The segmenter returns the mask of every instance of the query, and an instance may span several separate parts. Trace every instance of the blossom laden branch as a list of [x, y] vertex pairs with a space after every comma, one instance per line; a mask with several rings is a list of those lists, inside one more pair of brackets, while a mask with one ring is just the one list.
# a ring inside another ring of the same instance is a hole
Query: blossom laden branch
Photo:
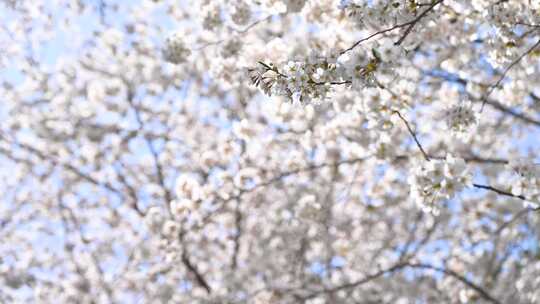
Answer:
[[[438, 209], [434, 209], [435, 197], [443, 197], [450, 198], [465, 185], [469, 185], [481, 189], [491, 191], [504, 196], [517, 198], [523, 200], [530, 200], [522, 195], [516, 195], [506, 191], [488, 185], [484, 185], [470, 182], [471, 177], [465, 168], [463, 161], [477, 162], [491, 164], [505, 164], [509, 162], [505, 160], [482, 159], [476, 156], [469, 158], [462, 159], [449, 156], [443, 159], [439, 157], [430, 156], [426, 154], [428, 163], [427, 169], [436, 171], [440, 173], [447, 172], [446, 180], [442, 182], [438, 179], [434, 181], [429, 180], [425, 183], [421, 183], [413, 178], [411, 182], [414, 185], [426, 184], [417, 189], [413, 186], [413, 192], [418, 192], [418, 200], [425, 196], [422, 207], [427, 210], [431, 210], [436, 213]], [[235, 200], [239, 200], [244, 195], [271, 185], [280, 181], [287, 177], [328, 167], [335, 167], [346, 164], [355, 164], [366, 160], [370, 157], [341, 160], [333, 163], [323, 163], [280, 173], [276, 176], [267, 180], [259, 183], [249, 188], [242, 188], [237, 195], [231, 197], [226, 201]], [[411, 158], [408, 156], [396, 156], [392, 161], [397, 161]], [[426, 167], [419, 171], [425, 173]], [[429, 187], [431, 190], [427, 191], [425, 187]], [[417, 175], [413, 175], [417, 179]]]
[[490, 88], [482, 98], [483, 100], [481, 111], [482, 111], [489, 97], [493, 92], [494, 90], [500, 86], [501, 82], [505, 79], [508, 72], [524, 58], [528, 55], [532, 53], [539, 45], [540, 47], [540, 39], [538, 39], [537, 42], [523, 53], [510, 64], [505, 69], [501, 74], [499, 78]]
[[510, 219], [503, 223], [496, 229], [494, 233], [495, 235], [499, 235], [502, 231], [510, 226], [522, 217], [526, 215], [530, 212], [532, 211], [536, 211], [536, 212], [540, 211], [540, 205], [539, 207], [533, 208], [525, 208], [520, 211], [517, 213]]
[[445, 0], [439, 0], [435, 1], [432, 1], [433, 3], [417, 17], [409, 22], [408, 21], [408, 26], [404, 33], [401, 37], [395, 44], [397, 45], [401, 45], [402, 43], [410, 33], [416, 24], [428, 13], [432, 10], [439, 4], [443, 2]]
[[[164, 169], [159, 160], [159, 154], [155, 147], [154, 143], [151, 138], [145, 137], [145, 140], [147, 147], [151, 154], [155, 169], [158, 183], [162, 189], [164, 194], [165, 202], [169, 203], [173, 200], [171, 192], [165, 183], [165, 176]], [[128, 91], [127, 101], [130, 106], [133, 110], [135, 114], [135, 118], [138, 124], [138, 132], [142, 132], [145, 126], [145, 123], [143, 119], [141, 114], [140, 109], [135, 103], [134, 98], [133, 88], [129, 87]]]
[[[525, 123], [540, 127], [540, 121], [523, 113], [520, 113], [515, 110], [504, 105], [497, 101], [484, 96], [478, 97], [473, 96], [468, 91], [467, 94], [471, 101], [477, 102], [481, 102], [490, 106], [498, 111], [502, 113], [513, 117]], [[443, 70], [437, 73], [430, 71], [421, 70], [422, 74], [430, 77], [442, 79], [446, 81], [451, 82], [457, 83], [463, 86], [467, 86], [469, 83], [482, 86], [488, 86], [485, 84], [475, 83], [471, 80], [463, 78], [456, 74], [450, 73]], [[529, 96], [532, 94], [531, 92]], [[535, 98], [531, 96], [533, 99]]]
[[[394, 111], [398, 116], [405, 124], [409, 132], [413, 138], [417, 146], [421, 152], [425, 160], [429, 162], [432, 160], [426, 151], [425, 151], [417, 137], [416, 133], [412, 129], [410, 125], [407, 120], [403, 117], [399, 111]], [[484, 185], [473, 183], [472, 186], [481, 189], [492, 191], [498, 194], [519, 199], [529, 201], [524, 195], [518, 194], [517, 195], [513, 193], [498, 189], [492, 186]], [[443, 183], [435, 182], [436, 187], [432, 189], [427, 192], [428, 196], [432, 196], [434, 200], [435, 197], [443, 193], [439, 192], [443, 189], [439, 188], [444, 184], [449, 184], [444, 180]], [[452, 193], [455, 191], [455, 187], [462, 182], [468, 183], [464, 180], [457, 183], [450, 183], [451, 186], [450, 189], [453, 189], [449, 192]], [[420, 195], [418, 196], [422, 197], [426, 195], [426, 191], [425, 187], [419, 190]], [[429, 201], [431, 202], [424, 207], [431, 209], [434, 201]], [[509, 163], [505, 161], [496, 160], [495, 163]], [[453, 194], [448, 194], [447, 197], [449, 197]], [[479, 158], [473, 158], [472, 160], [476, 160]], [[452, 159], [451, 157], [450, 162], [453, 162]], [[462, 168], [462, 165], [457, 166]], [[435, 171], [439, 171], [436, 168]], [[413, 183], [414, 186], [417, 183]]]
[[452, 269], [440, 267], [425, 263], [420, 263], [406, 262], [404, 263], [399, 263], [391, 267], [379, 271], [373, 274], [367, 276], [357, 281], [319, 290], [303, 296], [298, 296], [305, 301], [316, 297], [322, 294], [332, 294], [339, 291], [356, 288], [371, 282], [388, 274], [392, 274], [398, 271], [400, 271], [406, 268], [430, 270], [435, 271], [444, 275], [454, 278], [475, 291], [483, 298], [487, 301], [494, 304], [503, 304], [487, 291], [487, 289], [475, 283]]
[[394, 44], [398, 46], [402, 44], [402, 43], [410, 33], [415, 25], [428, 13], [432, 10], [439, 4], [445, 0], [438, 0], [433, 2], [430, 6], [419, 15], [415, 18], [407, 22], [395, 25], [387, 29], [382, 30], [374, 33], [368, 36], [357, 41], [352, 45], [348, 48], [340, 52], [340, 54], [344, 54], [352, 50], [365, 41], [382, 34], [393, 31], [400, 28], [407, 27], [404, 33]]
[[249, 25], [242, 29], [236, 29], [232, 27], [228, 27], [230, 28], [228, 29], [237, 34], [227, 38], [221, 39], [215, 41], [207, 42], [201, 45], [194, 48], [193, 47], [193, 51], [201, 51], [211, 46], [218, 45], [224, 42], [233, 40], [241, 37], [257, 26], [268, 21], [272, 19], [273, 15], [270, 15], [266, 17], [253, 22]]
[[473, 184], [473, 186], [477, 188], [491, 191], [504, 196], [516, 198], [523, 200], [527, 200], [527, 198], [525, 196], [521, 195], [517, 195], [513, 194], [510, 192], [499, 189], [492, 186], [485, 185], [479, 184]]
[[378, 41], [375, 46], [368, 51], [351, 54], [343, 54], [337, 58], [333, 55], [329, 56], [310, 56], [304, 61], [290, 61], [280, 64], [279, 69], [276, 64], [259, 61], [257, 67], [247, 69], [252, 83], [257, 86], [268, 96], [274, 95], [283, 96], [294, 102], [298, 101], [303, 104], [311, 101], [316, 102], [326, 100], [330, 93], [333, 85], [349, 85], [353, 89], [377, 87], [378, 83], [375, 76], [376, 73], [391, 72], [393, 61], [399, 59], [403, 50], [399, 47], [394, 46], [389, 39]]
[[476, 291], [483, 298], [488, 301], [494, 304], [503, 304], [488, 292], [486, 288], [479, 285], [473, 282], [464, 276], [453, 270], [452, 269], [439, 267], [430, 264], [422, 263], [407, 263], [402, 266], [406, 267], [418, 269], [426, 269], [435, 271], [440, 273], [454, 278], [461, 282], [468, 287]]

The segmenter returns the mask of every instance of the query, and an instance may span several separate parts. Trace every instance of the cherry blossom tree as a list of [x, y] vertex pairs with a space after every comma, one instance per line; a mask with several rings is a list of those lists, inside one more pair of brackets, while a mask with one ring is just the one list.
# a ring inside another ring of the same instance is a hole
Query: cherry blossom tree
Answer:
[[540, 303], [540, 1], [534, 0], [152, 0], [2, 0], [0, 4], [0, 69], [0, 162], [2, 170], [0, 217], [0, 303], [13, 303]]

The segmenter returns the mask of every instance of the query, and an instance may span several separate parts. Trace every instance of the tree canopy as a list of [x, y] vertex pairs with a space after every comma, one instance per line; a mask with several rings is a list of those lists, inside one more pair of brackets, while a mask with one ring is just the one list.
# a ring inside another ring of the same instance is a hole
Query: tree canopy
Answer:
[[5, 303], [452, 303], [540, 304], [540, 0], [231, 0], [0, 0], [0, 175], [0, 302]]

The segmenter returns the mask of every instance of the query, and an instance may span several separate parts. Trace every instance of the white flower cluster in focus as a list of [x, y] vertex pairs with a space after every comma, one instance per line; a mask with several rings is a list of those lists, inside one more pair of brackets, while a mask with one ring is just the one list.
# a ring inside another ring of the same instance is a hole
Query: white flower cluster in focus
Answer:
[[471, 184], [472, 176], [468, 170], [465, 161], [459, 158], [455, 158], [450, 154], [443, 160], [433, 160], [422, 163], [414, 169], [413, 173], [409, 179], [411, 186], [411, 198], [426, 212], [430, 212], [438, 215], [439, 211], [437, 204], [441, 201], [451, 199], [458, 192], [467, 186]]
[[376, 73], [392, 74], [393, 64], [403, 56], [403, 49], [399, 46], [395, 46], [391, 39], [384, 38], [373, 43], [369, 51], [365, 49], [344, 52], [338, 56], [334, 54], [328, 57], [312, 55], [304, 61], [289, 61], [279, 66], [269, 63], [259, 62], [259, 66], [248, 70], [251, 81], [268, 95], [286, 96], [292, 101], [297, 101], [303, 104], [313, 101], [322, 101], [327, 98], [332, 86], [339, 85], [351, 85], [355, 90], [367, 87], [373, 87], [377, 85]]
[[336, 69], [335, 63], [330, 60], [312, 57], [306, 61], [290, 61], [279, 68], [271, 63], [267, 64], [259, 62], [260, 66], [253, 69], [249, 69], [250, 77], [253, 83], [263, 90], [267, 95], [273, 95], [284, 96], [295, 102], [299, 102], [303, 104], [313, 101], [321, 101], [325, 99], [330, 91], [330, 86], [332, 81], [337, 78], [335, 73]]

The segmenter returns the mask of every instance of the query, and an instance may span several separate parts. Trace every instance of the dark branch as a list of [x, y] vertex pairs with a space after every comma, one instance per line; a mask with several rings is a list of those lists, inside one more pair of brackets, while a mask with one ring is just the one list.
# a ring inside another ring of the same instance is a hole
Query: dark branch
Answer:
[[[519, 113], [514, 110], [503, 105], [496, 101], [484, 96], [485, 97], [476, 98], [470, 94], [468, 94], [472, 101], [482, 102], [505, 114], [507, 114], [526, 123], [534, 125], [540, 127], [540, 121], [521, 113]], [[441, 71], [420, 71], [425, 75], [430, 77], [442, 79], [446, 81], [457, 83], [465, 87], [471, 81], [460, 77], [457, 75], [443, 70]], [[534, 97], [529, 94], [534, 100]]]
[[340, 52], [341, 55], [353, 49], [363, 42], [368, 40], [376, 36], [401, 28], [408, 26], [404, 34], [394, 45], [400, 45], [403, 41], [408, 35], [411, 31], [415, 24], [418, 22], [437, 5], [443, 2], [445, 0], [438, 0], [433, 3], [425, 10], [422, 13], [412, 20], [404, 23], [395, 25], [390, 28], [379, 31], [357, 41], [352, 45], [348, 48]]
[[328, 294], [337, 292], [343, 290], [352, 288], [356, 288], [362, 285], [370, 282], [380, 277], [406, 267], [406, 264], [398, 264], [394, 266], [387, 269], [381, 270], [373, 274], [366, 276], [366, 277], [354, 282], [348, 283], [334, 287], [316, 291], [312, 293], [305, 296], [299, 297], [303, 300], [307, 300], [316, 297], [321, 294]]
[[407, 267], [421, 269], [429, 269], [447, 275], [456, 279], [460, 281], [467, 286], [475, 291], [486, 300], [492, 303], [497, 304], [503, 304], [498, 300], [491, 295], [482, 287], [474, 283], [468, 279], [454, 271], [446, 268], [442, 268], [427, 264], [419, 263], [409, 263], [404, 265], [404, 267]]
[[401, 45], [402, 43], [410, 33], [416, 24], [421, 19], [429, 12], [434, 9], [434, 7], [443, 2], [445, 0], [437, 0], [439, 1], [435, 1], [425, 10], [417, 17], [413, 20], [408, 23], [410, 23], [402, 36], [395, 44], [396, 45]]
[[511, 225], [519, 219], [527, 214], [531, 211], [540, 211], [540, 207], [536, 207], [538, 208], [527, 208], [523, 209], [517, 213], [509, 220], [501, 224], [497, 229], [494, 234], [498, 235], [505, 229]]
[[[173, 198], [171, 192], [168, 188], [165, 183], [165, 177], [163, 168], [159, 160], [159, 154], [154, 145], [153, 141], [149, 138], [145, 137], [145, 141], [150, 152], [153, 160], [158, 182], [164, 193], [166, 202], [166, 205], [170, 204]], [[145, 123], [138, 107], [134, 102], [134, 97], [133, 90], [130, 86], [127, 100], [134, 112], [136, 120], [139, 125], [138, 132], [142, 132], [144, 129]]]
[[412, 129], [410, 125], [407, 120], [403, 117], [399, 111], [394, 111], [394, 113], [398, 115], [400, 119], [404, 122], [409, 132], [410, 133], [419, 149], [422, 153], [426, 161], [430, 161], [429, 155], [426, 152], [423, 148], [418, 139], [415, 133]]
[[496, 193], [505, 196], [516, 198], [523, 200], [527, 200], [527, 198], [522, 195], [515, 195], [510, 192], [505, 191], [491, 186], [478, 184], [474, 184], [472, 185], [476, 188], [483, 189], [495, 192]]
[[540, 45], [540, 38], [533, 46], [528, 49], [517, 58], [508, 66], [506, 68], [502, 73], [500, 77], [496, 83], [490, 87], [490, 88], [483, 99], [482, 108], [482, 110], [489, 97], [494, 90], [494, 89], [498, 87], [505, 78], [508, 72], [525, 57], [532, 52], [536, 48]]
[[493, 100], [488, 100], [488, 98], [483, 98], [482, 100], [483, 104], [487, 104], [498, 110], [511, 116], [521, 120], [526, 123], [535, 125], [539, 127], [540, 127], [540, 121], [517, 112], [512, 109], [505, 106]]
[[234, 249], [233, 254], [231, 260], [231, 267], [232, 269], [236, 269], [238, 265], [238, 256], [240, 249], [240, 240], [242, 233], [242, 221], [243, 219], [241, 210], [240, 205], [240, 201], [237, 201], [236, 207], [235, 210], [235, 223], [236, 231], [234, 237]]
[[486, 291], [486, 289], [476, 284], [475, 283], [454, 271], [446, 268], [437, 267], [429, 264], [419, 263], [401, 263], [387, 269], [381, 270], [360, 280], [330, 288], [323, 289], [304, 296], [300, 296], [301, 299], [305, 300], [313, 298], [321, 294], [330, 294], [347, 289], [356, 288], [383, 276], [405, 268], [425, 269], [432, 270], [451, 277], [461, 282], [478, 293], [481, 297], [490, 302], [496, 304], [503, 304], [498, 300], [496, 299]]
[[199, 285], [203, 287], [207, 292], [209, 295], [211, 292], [211, 288], [194, 264], [190, 261], [188, 256], [185, 250], [184, 250], [182, 254], [182, 261], [183, 263], [189, 271], [191, 273], [195, 276], [195, 279]]

